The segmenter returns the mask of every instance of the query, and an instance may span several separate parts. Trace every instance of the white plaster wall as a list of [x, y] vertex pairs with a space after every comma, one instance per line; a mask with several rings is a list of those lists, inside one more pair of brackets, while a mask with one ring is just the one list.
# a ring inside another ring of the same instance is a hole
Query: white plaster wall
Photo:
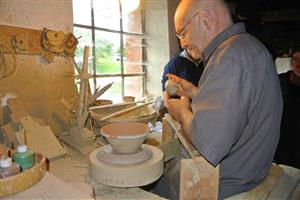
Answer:
[[[69, 117], [66, 110], [60, 102], [60, 98], [74, 98], [76, 94], [76, 88], [74, 82], [74, 70], [72, 62], [68, 59], [61, 57], [55, 57], [53, 63], [47, 64], [41, 61], [40, 55], [24, 55], [16, 54], [16, 71], [10, 76], [0, 80], [0, 96], [12, 93], [21, 98], [31, 116], [37, 117], [45, 119], [48, 124], [57, 135], [67, 130], [69, 123]], [[73, 27], [72, 4], [72, 0], [0, 0], [0, 24], [25, 28], [40, 30], [45, 27], [46, 28], [59, 31], [72, 32]]]
[[4, 25], [8, 25], [22, 27], [26, 28], [41, 29], [44, 27], [55, 30], [60, 30], [68, 32], [72, 32], [73, 27], [72, 6], [72, 0], [0, 0], [0, 24]]
[[161, 80], [164, 66], [170, 58], [169, 45], [168, 17], [167, 6], [167, 0], [144, 0], [145, 24], [145, 31], [147, 35], [147, 40], [146, 38], [147, 46], [146, 52], [147, 58], [147, 62], [150, 64], [147, 67], [148, 76], [147, 77], [147, 93], [157, 96], [161, 95]]
[[168, 19], [169, 43], [169, 47], [170, 57], [175, 57], [173, 56], [177, 55], [180, 50], [180, 43], [179, 39], [176, 35], [175, 27], [174, 22], [174, 17], [176, 9], [180, 1], [181, 0], [168, 0]]

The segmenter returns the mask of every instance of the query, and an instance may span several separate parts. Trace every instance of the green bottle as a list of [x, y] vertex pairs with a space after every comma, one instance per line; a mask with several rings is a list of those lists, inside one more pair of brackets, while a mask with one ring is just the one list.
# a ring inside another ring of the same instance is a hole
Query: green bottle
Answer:
[[23, 171], [32, 167], [35, 163], [35, 155], [33, 150], [29, 149], [28, 149], [26, 145], [21, 145], [17, 147], [17, 151], [13, 156], [13, 161], [19, 164], [22, 170]]

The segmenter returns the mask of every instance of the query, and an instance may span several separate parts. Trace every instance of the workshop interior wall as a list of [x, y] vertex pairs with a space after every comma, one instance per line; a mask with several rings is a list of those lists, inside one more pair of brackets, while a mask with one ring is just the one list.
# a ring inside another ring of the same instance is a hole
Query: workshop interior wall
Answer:
[[[165, 0], [156, 1], [146, 0], [144, 1], [145, 23], [145, 30], [147, 37], [147, 47], [146, 51], [147, 61], [147, 93], [156, 96], [162, 96], [161, 82], [163, 70], [165, 65], [174, 54], [174, 51], [178, 52], [178, 44], [176, 40], [174, 40], [174, 24], [173, 20], [175, 8], [173, 7], [177, 6], [178, 0], [171, 1]], [[173, 9], [167, 9], [172, 5]], [[173, 36], [172, 40], [168, 39]]]
[[[5, 95], [8, 93], [14, 93], [21, 97], [29, 110], [31, 115], [45, 119], [57, 135], [66, 130], [68, 121], [68, 115], [66, 110], [60, 102], [61, 97], [67, 98], [76, 96], [76, 88], [74, 84], [74, 76], [72, 62], [62, 57], [56, 57], [52, 63], [48, 64], [44, 64], [39, 55], [17, 55], [17, 67], [15, 73], [10, 77], [0, 80], [0, 95]], [[173, 18], [175, 10], [179, 0], [170, 1], [166, 0], [155, 1], [149, 0], [143, 0], [147, 49], [146, 48], [147, 72], [147, 89], [146, 94], [151, 94], [157, 96], [161, 96], [161, 78], [164, 66], [179, 50], [179, 46], [175, 34]], [[67, 32], [71, 32], [73, 28], [72, 15], [72, 0], [58, 1], [54, 1], [42, 0], [38, 1], [0, 0], [0, 24], [41, 30], [45, 27], [49, 29]]]
[[[56, 56], [51, 64], [45, 64], [39, 55], [16, 54], [16, 68], [14, 73], [10, 76], [6, 78], [0, 79], [0, 98], [9, 94], [18, 96], [24, 103], [30, 115], [45, 119], [47, 123], [57, 135], [66, 130], [68, 126], [70, 116], [65, 108], [60, 101], [61, 98], [74, 98], [76, 95], [76, 87], [74, 83], [74, 68], [71, 60], [63, 57]], [[72, 0], [56, 1], [42, 0], [36, 1], [4, 0], [0, 0], [0, 24], [39, 30], [46, 28], [59, 31], [68, 32], [72, 32], [73, 27], [72, 16]], [[12, 55], [6, 54], [7, 58]]]

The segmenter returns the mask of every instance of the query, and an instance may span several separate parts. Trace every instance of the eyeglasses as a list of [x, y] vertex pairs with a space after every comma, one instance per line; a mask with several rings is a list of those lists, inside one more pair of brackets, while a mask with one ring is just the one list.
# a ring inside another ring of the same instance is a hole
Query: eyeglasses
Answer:
[[182, 28], [181, 31], [178, 31], [180, 32], [175, 35], [181, 40], [184, 39], [184, 33], [183, 35], [184, 30], [193, 19], [194, 17], [200, 13], [201, 12], [196, 12], [188, 21]]

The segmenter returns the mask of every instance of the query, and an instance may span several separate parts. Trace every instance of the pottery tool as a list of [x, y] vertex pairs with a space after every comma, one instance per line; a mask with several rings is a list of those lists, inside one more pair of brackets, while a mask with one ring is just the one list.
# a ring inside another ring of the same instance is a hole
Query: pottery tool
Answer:
[[141, 105], [139, 105], [126, 109], [122, 110], [106, 116], [100, 119], [100, 121], [103, 121], [111, 118], [114, 117], [130, 112], [131, 112], [139, 108], [149, 105], [153, 103], [153, 101], [147, 103], [145, 103]]

